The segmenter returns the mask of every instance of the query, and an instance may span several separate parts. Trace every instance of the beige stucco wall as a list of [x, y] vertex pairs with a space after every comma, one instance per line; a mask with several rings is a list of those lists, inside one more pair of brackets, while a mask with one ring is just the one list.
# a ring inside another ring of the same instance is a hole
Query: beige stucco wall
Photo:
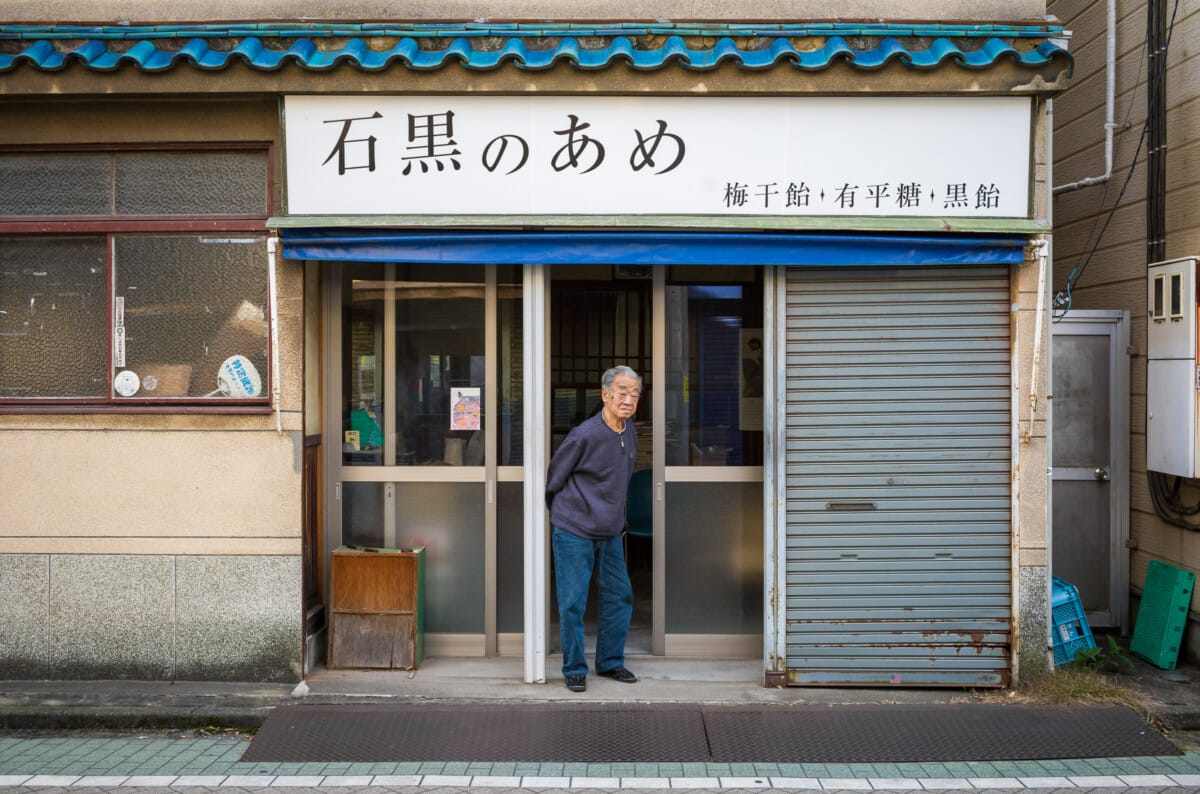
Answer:
[[166, 5], [148, 0], [91, 0], [82, 3], [65, 0], [8, 0], [2, 13], [6, 21], [20, 22], [61, 21], [102, 22], [157, 20], [174, 22], [259, 19], [263, 20], [330, 19], [371, 20], [475, 20], [479, 19], [576, 20], [617, 19], [644, 20], [719, 20], [878, 19], [885, 15], [900, 19], [991, 20], [998, 21], [1041, 20], [1045, 11], [1045, 0], [920, 0], [895, 7], [872, 0], [770, 0], [727, 2], [720, 0], [677, 0], [652, 4], [605, 0], [583, 4], [566, 0], [516, 0], [500, 3], [482, 3], [465, 0], [438, 0], [434, 2], [317, 0], [300, 6], [288, 0], [230, 0], [226, 2], [176, 2]]
[[[1131, 319], [1130, 470], [1130, 582], [1136, 593], [1144, 585], [1148, 562], [1153, 558], [1200, 573], [1200, 534], [1169, 525], [1156, 515], [1149, 494], [1146, 469], [1147, 318], [1146, 285], [1146, 150], [1144, 144], [1124, 197], [1112, 215], [1107, 232], [1073, 292], [1073, 309], [1128, 309]], [[1117, 5], [1116, 134], [1113, 177], [1106, 186], [1095, 186], [1061, 194], [1055, 201], [1055, 289], [1062, 289], [1070, 270], [1081, 262], [1091, 248], [1089, 237], [1107, 217], [1128, 174], [1147, 114], [1145, 53], [1146, 1], [1120, 0]], [[1200, 74], [1194, 42], [1200, 41], [1200, 2], [1184, 0], [1179, 6], [1167, 63], [1166, 259], [1200, 255], [1200, 124]], [[1061, 185], [1104, 173], [1105, 4], [1073, 0], [1056, 0], [1048, 5], [1074, 32], [1072, 49], [1076, 57], [1076, 78], [1054, 104], [1055, 182]], [[1193, 619], [1188, 630], [1188, 656], [1200, 660], [1200, 628]], [[1200, 611], [1200, 595], [1193, 594], [1192, 615]], [[1193, 490], [1184, 498], [1200, 502], [1200, 491]]]
[[[258, 142], [276, 146], [275, 174], [279, 173], [279, 102], [271, 94], [257, 99], [218, 97], [193, 98], [185, 102], [175, 97], [164, 97], [159, 101], [95, 94], [67, 98], [61, 95], [55, 73], [28, 71], [35, 75], [40, 74], [37, 95], [23, 99], [6, 98], [0, 106], [0, 145], [40, 145], [239, 142]], [[107, 73], [108, 84], [124, 82]]]
[[300, 554], [300, 433], [211, 430], [63, 430], [53, 425], [23, 430], [7, 429], [0, 435], [4, 452], [0, 457], [0, 480], [8, 484], [0, 493], [0, 553], [157, 554]]

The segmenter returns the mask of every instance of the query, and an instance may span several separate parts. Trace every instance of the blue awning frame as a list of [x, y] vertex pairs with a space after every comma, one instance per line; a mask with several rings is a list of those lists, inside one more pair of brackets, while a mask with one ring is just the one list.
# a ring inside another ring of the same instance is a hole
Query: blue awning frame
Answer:
[[1025, 259], [1024, 249], [1030, 237], [1024, 234], [964, 235], [757, 233], [630, 231], [518, 232], [370, 230], [352, 229], [281, 229], [283, 257], [290, 260], [455, 264], [636, 265], [671, 265], [863, 267], [1021, 264]]

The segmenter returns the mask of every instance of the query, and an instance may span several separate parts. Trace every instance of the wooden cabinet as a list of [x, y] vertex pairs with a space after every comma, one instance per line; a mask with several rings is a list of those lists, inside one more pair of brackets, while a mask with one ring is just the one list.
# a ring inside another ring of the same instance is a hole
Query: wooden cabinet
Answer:
[[342, 547], [332, 552], [329, 651], [329, 667], [355, 668], [416, 669], [423, 659], [423, 627], [424, 549], [366, 551]]

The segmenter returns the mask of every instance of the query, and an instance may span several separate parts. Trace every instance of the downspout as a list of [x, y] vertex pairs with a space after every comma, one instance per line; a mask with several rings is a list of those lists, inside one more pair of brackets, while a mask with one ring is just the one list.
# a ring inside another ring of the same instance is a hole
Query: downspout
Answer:
[[1113, 167], [1113, 145], [1115, 124], [1114, 115], [1116, 84], [1116, 0], [1107, 0], [1106, 45], [1106, 87], [1105, 120], [1105, 170], [1103, 175], [1086, 178], [1053, 188], [1053, 194], [1055, 195], [1106, 182], [1111, 178]]
[[1046, 298], [1046, 282], [1048, 241], [1043, 238], [1031, 241], [1031, 254], [1037, 258], [1039, 266], [1034, 335], [1032, 355], [1032, 369], [1030, 383], [1030, 411], [1029, 420], [1024, 439], [1026, 445], [1031, 441], [1038, 401], [1038, 386], [1041, 351], [1042, 330]]
[[280, 396], [281, 392], [281, 379], [279, 357], [277, 275], [276, 277], [276, 252], [279, 238], [272, 236], [267, 239], [268, 265], [268, 293], [272, 358], [271, 362], [272, 378], [272, 401], [275, 411], [276, 424], [278, 433], [282, 433]]

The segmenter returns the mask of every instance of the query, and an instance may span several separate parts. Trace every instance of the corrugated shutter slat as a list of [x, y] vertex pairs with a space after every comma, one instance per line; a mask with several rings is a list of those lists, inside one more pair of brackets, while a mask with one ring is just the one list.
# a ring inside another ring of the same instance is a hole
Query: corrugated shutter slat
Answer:
[[788, 270], [786, 330], [786, 590], [789, 682], [800, 684], [1003, 685], [1008, 677], [1011, 622], [1011, 449], [1009, 273], [1005, 267]]

